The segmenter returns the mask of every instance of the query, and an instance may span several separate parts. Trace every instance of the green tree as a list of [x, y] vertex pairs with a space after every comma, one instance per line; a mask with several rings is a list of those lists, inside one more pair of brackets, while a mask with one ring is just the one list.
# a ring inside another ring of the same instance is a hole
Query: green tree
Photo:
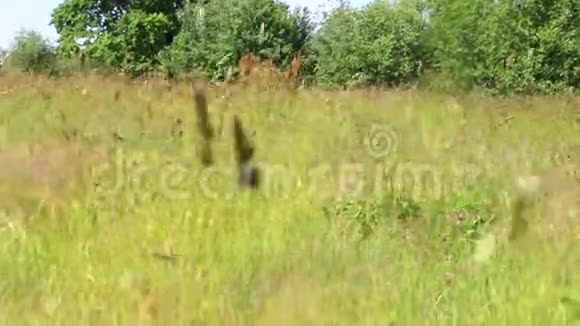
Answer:
[[317, 58], [319, 81], [325, 84], [336, 85], [354, 84], [361, 85], [375, 84], [394, 85], [408, 82], [419, 76], [426, 57], [423, 38], [426, 27], [426, 23], [422, 16], [421, 8], [414, 2], [401, 2], [394, 4], [378, 0], [360, 9], [354, 9], [346, 5], [341, 5], [333, 10], [317, 34], [313, 43]]
[[81, 55], [85, 58], [103, 65], [133, 73], [140, 73], [153, 69], [156, 65], [157, 54], [165, 47], [171, 44], [175, 36], [179, 32], [180, 24], [177, 15], [178, 11], [183, 5], [183, 0], [66, 0], [53, 11], [51, 23], [56, 29], [59, 34], [59, 54], [69, 57]]
[[53, 72], [55, 66], [56, 60], [55, 50], [51, 45], [48, 40], [44, 38], [41, 34], [33, 30], [21, 30], [16, 35], [12, 46], [9, 50], [10, 55], [3, 64], [10, 68], [14, 68], [27, 73], [49, 73]]
[[240, 56], [246, 53], [251, 53], [261, 58], [272, 58], [277, 65], [285, 65], [289, 63], [293, 55], [306, 46], [308, 37], [313, 28], [308, 11], [304, 9], [290, 12], [287, 4], [273, 0], [214, 0], [205, 4], [192, 3], [185, 7], [181, 15], [181, 31], [170, 48], [159, 55], [167, 71], [182, 72], [190, 72], [194, 71], [208, 75], [211, 79], [223, 79], [230, 68], [235, 67]]
[[504, 93], [511, 92], [526, 93], [554, 91], [570, 87], [577, 87], [580, 83], [580, 7], [576, 0], [526, 0], [500, 0], [496, 1], [480, 0], [467, 1], [457, 0], [434, 0], [431, 21], [430, 43], [438, 70], [474, 85]]

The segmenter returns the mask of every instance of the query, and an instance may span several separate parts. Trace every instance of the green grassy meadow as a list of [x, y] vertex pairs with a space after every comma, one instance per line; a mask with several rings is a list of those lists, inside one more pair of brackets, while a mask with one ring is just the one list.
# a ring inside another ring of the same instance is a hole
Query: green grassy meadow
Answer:
[[[0, 322], [4, 325], [117, 325], [121, 324], [220, 325], [569, 325], [580, 321], [580, 254], [576, 229], [580, 196], [577, 167], [580, 163], [580, 97], [516, 97], [499, 99], [475, 94], [454, 97], [415, 90], [363, 90], [334, 92], [321, 90], [267, 91], [237, 86], [211, 88], [208, 107], [218, 136], [213, 142], [215, 165], [205, 169], [198, 160], [199, 140], [190, 84], [167, 85], [160, 81], [130, 82], [120, 78], [88, 76], [58, 79], [7, 75], [0, 77], [0, 197], [4, 210], [0, 224]], [[263, 167], [263, 184], [257, 193], [237, 189], [231, 127], [233, 115], [238, 115], [256, 147], [256, 160]], [[524, 209], [529, 231], [515, 242], [506, 241], [512, 222], [512, 204], [519, 193], [515, 185], [518, 176], [541, 175], [548, 188]]]

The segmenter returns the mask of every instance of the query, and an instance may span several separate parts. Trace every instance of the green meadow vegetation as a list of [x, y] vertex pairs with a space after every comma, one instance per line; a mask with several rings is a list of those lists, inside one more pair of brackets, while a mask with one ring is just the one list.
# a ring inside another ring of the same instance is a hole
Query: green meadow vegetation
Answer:
[[[0, 86], [0, 323], [9, 325], [76, 324], [279, 325], [572, 325], [580, 322], [580, 238], [580, 96], [580, 12], [577, 1], [404, 0], [391, 3], [377, 0], [360, 9], [341, 2], [316, 24], [308, 10], [294, 10], [274, 0], [142, 1], [65, 0], [51, 14], [60, 39], [55, 47], [34, 31], [23, 31], [1, 57]], [[255, 151], [253, 159], [261, 171], [258, 189], [239, 187], [235, 119], [239, 120]], [[206, 96], [213, 135], [208, 144], [200, 135], [201, 119], [194, 83], [199, 78], [209, 81]], [[206, 156], [210, 151], [213, 164], [207, 164]]]
[[[419, 91], [356, 91], [330, 92], [307, 90], [269, 92], [246, 86], [228, 86], [229, 98], [225, 102], [222, 88], [212, 88], [209, 98], [210, 118], [214, 126], [224, 125], [213, 143], [215, 165], [203, 168], [196, 154], [199, 147], [190, 85], [174, 85], [170, 91], [159, 81], [138, 82], [95, 76], [58, 79], [15, 75], [1, 80], [2, 150], [1, 175], [6, 210], [2, 220], [0, 258], [1, 319], [3, 324], [129, 324], [133, 323], [222, 324], [514, 324], [566, 324], [575, 321], [579, 312], [580, 289], [576, 284], [579, 253], [577, 244], [578, 184], [574, 176], [580, 152], [577, 97], [508, 98], [500, 99], [473, 95], [456, 97]], [[263, 170], [263, 185], [257, 192], [239, 191], [235, 180], [231, 114], [240, 116], [256, 147], [256, 158]], [[524, 175], [539, 175], [550, 184], [538, 201], [524, 204], [528, 233], [512, 242], [506, 241], [512, 226], [514, 202], [523, 195], [515, 180]], [[45, 209], [58, 200], [62, 211]], [[77, 187], [63, 188], [74, 181]]]

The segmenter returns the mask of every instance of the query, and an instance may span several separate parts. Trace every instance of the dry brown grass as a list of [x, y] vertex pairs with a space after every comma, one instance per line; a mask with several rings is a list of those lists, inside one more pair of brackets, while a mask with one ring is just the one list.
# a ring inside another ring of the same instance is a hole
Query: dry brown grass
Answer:
[[285, 91], [290, 91], [295, 89], [299, 86], [300, 72], [302, 63], [302, 59], [300, 55], [296, 54], [287, 69], [281, 69], [277, 68], [272, 58], [261, 60], [255, 56], [250, 54], [246, 54], [239, 59], [238, 68], [240, 72], [240, 83], [245, 87], [251, 86], [254, 89], [260, 92]]
[[547, 237], [555, 239], [564, 239], [572, 237], [578, 237], [580, 233], [580, 181], [574, 176], [567, 173], [560, 168], [552, 168], [540, 175], [538, 187], [531, 195], [531, 201], [540, 207], [535, 216], [529, 216], [534, 227], [532, 229], [536, 236]]
[[[7, 203], [37, 202], [46, 201], [49, 207], [59, 207], [72, 196], [84, 194], [94, 188], [92, 181], [92, 169], [98, 165], [108, 161], [109, 150], [101, 146], [93, 146], [77, 143], [53, 142], [48, 141], [44, 143], [26, 144], [13, 144], [5, 145], [0, 148], [0, 185], [1, 193], [0, 198]], [[31, 207], [27, 205], [21, 207]]]

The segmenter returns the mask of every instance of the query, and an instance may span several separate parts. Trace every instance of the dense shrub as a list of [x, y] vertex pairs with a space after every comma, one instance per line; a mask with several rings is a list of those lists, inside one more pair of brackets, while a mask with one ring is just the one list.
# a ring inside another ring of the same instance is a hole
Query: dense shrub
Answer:
[[17, 36], [11, 57], [6, 64], [27, 72], [70, 73], [90, 67], [106, 71], [122, 71], [137, 75], [160, 70], [169, 76], [199, 72], [215, 80], [220, 80], [233, 71], [235, 76], [238, 61], [242, 55], [252, 54], [260, 59], [271, 59], [278, 68], [286, 68], [296, 53], [303, 56], [301, 72], [310, 84], [337, 86], [362, 86], [371, 85], [398, 86], [418, 81], [431, 89], [454, 92], [476, 88], [491, 90], [497, 93], [546, 93], [578, 89], [580, 82], [580, 6], [577, 0], [471, 0], [423, 0], [375, 1], [361, 8], [354, 8], [342, 1], [320, 23], [314, 24], [308, 11], [304, 9], [291, 11], [288, 5], [278, 0], [213, 0], [209, 1], [157, 0], [124, 1], [66, 0], [53, 11], [52, 22], [59, 34], [58, 54], [37, 32], [23, 32]]
[[183, 0], [151, 0], [131, 1], [117, 0], [109, 1], [87, 0], [65, 0], [52, 12], [52, 23], [59, 34], [59, 51], [62, 56], [69, 57], [82, 55], [91, 61], [96, 62], [101, 66], [108, 67], [134, 74], [140, 74], [154, 69], [157, 65], [157, 55], [164, 48], [172, 43], [173, 39], [180, 29], [177, 13], [183, 4]]
[[284, 3], [272, 0], [214, 0], [204, 4], [192, 3], [187, 5], [180, 16], [182, 28], [171, 47], [159, 55], [166, 70], [173, 72], [196, 72], [203, 73], [214, 79], [223, 79], [230, 68], [236, 66], [238, 60], [243, 54], [250, 53], [262, 59], [271, 58], [279, 66], [287, 65], [295, 54], [304, 48], [308, 36], [312, 29], [307, 11], [290, 12], [288, 6]]
[[580, 85], [580, 7], [576, 0], [558, 0], [554, 1], [534, 0], [525, 1], [507, 0], [492, 1], [482, 0], [465, 1], [459, 0], [435, 0], [431, 20], [430, 43], [437, 67], [440, 71], [475, 85], [505, 93], [512, 91], [522, 93], [555, 91]]
[[405, 6], [401, 4], [394, 5], [384, 1], [375, 1], [369, 5], [359, 10], [344, 6], [338, 8], [332, 12], [319, 32], [313, 44], [318, 60], [318, 77], [320, 82], [327, 84], [338, 84], [342, 85], [352, 83], [360, 85], [375, 84], [394, 85], [411, 81], [418, 77], [425, 62], [426, 56], [423, 38], [426, 24], [417, 8]]
[[36, 31], [22, 30], [15, 36], [14, 43], [9, 51], [10, 54], [7, 58], [4, 64], [7, 69], [16, 69], [28, 73], [48, 73], [55, 68], [56, 56], [54, 50], [49, 41], [42, 37], [42, 35]]

